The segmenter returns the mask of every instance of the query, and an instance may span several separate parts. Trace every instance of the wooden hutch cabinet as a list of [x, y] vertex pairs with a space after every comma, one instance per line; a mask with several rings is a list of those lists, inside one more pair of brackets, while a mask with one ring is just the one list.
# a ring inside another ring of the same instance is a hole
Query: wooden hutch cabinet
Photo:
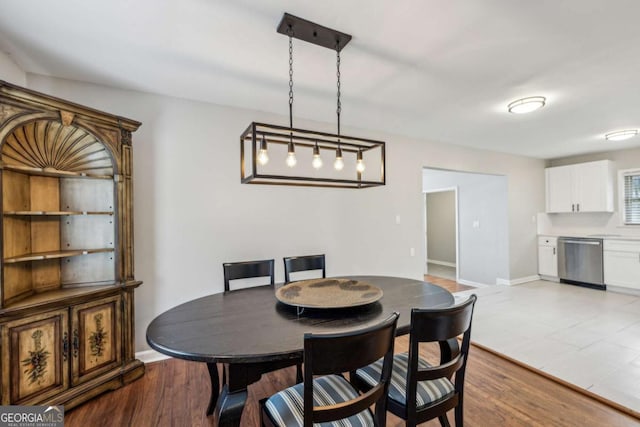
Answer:
[[1, 405], [58, 404], [73, 407], [107, 390], [115, 389], [142, 376], [145, 366], [134, 357], [134, 291], [142, 282], [135, 280], [133, 271], [132, 176], [131, 133], [139, 127], [139, 122], [101, 112], [0, 81], [0, 168], [2, 216], [0, 226], [2, 251], [0, 278], [0, 374], [1, 378], [0, 401]]

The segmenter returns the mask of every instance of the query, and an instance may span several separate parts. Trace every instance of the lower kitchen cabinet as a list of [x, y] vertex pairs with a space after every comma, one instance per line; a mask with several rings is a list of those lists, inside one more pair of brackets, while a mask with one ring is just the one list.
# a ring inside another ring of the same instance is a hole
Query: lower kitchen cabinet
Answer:
[[640, 290], [640, 241], [624, 240], [605, 240], [603, 256], [604, 260], [604, 280], [606, 285], [630, 288]]
[[557, 238], [552, 236], [538, 236], [538, 274], [541, 276], [551, 278], [558, 278], [557, 246]]

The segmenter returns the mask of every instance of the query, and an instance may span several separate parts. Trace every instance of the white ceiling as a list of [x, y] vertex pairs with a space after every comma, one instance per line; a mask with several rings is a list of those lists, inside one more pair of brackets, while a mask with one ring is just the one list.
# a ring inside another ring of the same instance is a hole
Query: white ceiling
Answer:
[[[365, 0], [288, 1], [284, 0], [117, 0], [103, 1], [69, 0], [44, 1], [2, 0], [0, 19], [0, 49], [28, 72], [288, 115], [288, 39], [275, 31], [284, 11], [352, 35], [353, 39], [342, 52], [342, 125], [384, 131], [412, 137], [543, 158], [640, 146], [640, 136], [623, 143], [604, 142], [604, 132], [640, 127], [640, 33], [638, 0], [405, 0], [401, 1]], [[294, 39], [294, 116], [335, 123], [336, 84], [335, 52]], [[507, 102], [531, 95], [547, 96], [547, 107], [525, 116], [506, 113]]]

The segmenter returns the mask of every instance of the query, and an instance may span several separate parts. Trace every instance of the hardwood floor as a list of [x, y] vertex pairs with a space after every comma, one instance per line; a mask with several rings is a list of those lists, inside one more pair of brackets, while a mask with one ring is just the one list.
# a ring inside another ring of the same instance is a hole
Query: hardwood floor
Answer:
[[[472, 345], [468, 363], [465, 387], [465, 425], [469, 427], [512, 426], [640, 427], [640, 420], [492, 353]], [[204, 415], [211, 389], [206, 364], [173, 359], [163, 361], [147, 364], [147, 372], [143, 378], [125, 387], [102, 395], [65, 414], [65, 427], [104, 426], [216, 426], [216, 419]], [[260, 381], [249, 387], [249, 397], [242, 417], [242, 426], [259, 426], [258, 401], [295, 383], [295, 368], [290, 368], [265, 375]], [[443, 287], [453, 292], [470, 288], [450, 280], [425, 275], [425, 280]], [[396, 339], [396, 352], [407, 351], [409, 337], [403, 336]], [[386, 426], [395, 427], [404, 426], [403, 420], [389, 414]], [[433, 346], [421, 349], [423, 357], [432, 360], [438, 356]], [[423, 426], [439, 426], [438, 420], [432, 420]], [[453, 424], [453, 415], [451, 410], [448, 418]]]
[[452, 280], [435, 276], [429, 275], [425, 275], [424, 280], [433, 284], [437, 285], [446, 289], [450, 292], [457, 292], [466, 290], [475, 289], [473, 287], [465, 285], [460, 284]]
[[[472, 345], [467, 369], [465, 396], [465, 425], [470, 427], [503, 426], [577, 426], [584, 427], [597, 426], [640, 427], [640, 421], [615, 409]], [[214, 418], [205, 416], [210, 388], [206, 364], [173, 359], [147, 364], [147, 372], [143, 378], [123, 388], [104, 394], [85, 404], [69, 411], [65, 416], [65, 427], [101, 426], [216, 426]], [[259, 426], [258, 401], [294, 383], [295, 375], [294, 367], [262, 376], [262, 380], [249, 387], [249, 397], [242, 419], [242, 426]], [[396, 340], [397, 351], [406, 351], [409, 339], [405, 336]], [[389, 414], [387, 426], [404, 426], [403, 421]], [[437, 420], [423, 424], [427, 426], [439, 426]], [[433, 357], [434, 353], [426, 348], [425, 357]], [[453, 423], [453, 413], [449, 419]]]

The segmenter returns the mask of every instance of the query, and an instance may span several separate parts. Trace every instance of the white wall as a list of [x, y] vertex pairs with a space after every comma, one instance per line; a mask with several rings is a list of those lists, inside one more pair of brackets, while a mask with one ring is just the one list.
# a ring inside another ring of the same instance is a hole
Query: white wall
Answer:
[[[145, 333], [148, 322], [166, 309], [199, 296], [222, 291], [222, 262], [275, 257], [277, 281], [283, 279], [282, 257], [301, 254], [326, 253], [328, 275], [359, 273], [402, 276], [420, 279], [424, 269], [422, 167], [427, 166], [504, 174], [509, 176], [510, 272], [512, 278], [536, 273], [536, 230], [529, 217], [543, 209], [543, 161], [416, 140], [404, 137], [344, 128], [343, 133], [387, 141], [387, 186], [360, 190], [240, 185], [239, 136], [251, 121], [257, 120], [287, 125], [287, 116], [220, 106], [33, 75], [27, 75], [28, 85], [33, 89], [141, 121], [143, 125], [133, 136], [134, 158], [135, 257], [136, 277], [145, 282], [136, 294], [136, 350], [146, 349]], [[335, 124], [295, 121], [298, 127], [334, 132]], [[416, 248], [416, 256], [410, 257], [410, 248]], [[282, 105], [283, 114], [287, 112], [286, 99]], [[400, 225], [395, 223], [396, 215], [401, 217]]]
[[22, 86], [26, 86], [26, 74], [12, 59], [9, 55], [1, 51], [0, 52], [0, 79], [16, 85]]
[[430, 261], [442, 262], [456, 265], [456, 233], [455, 190], [449, 190], [426, 194], [427, 251], [427, 259]]
[[[615, 198], [615, 213], [572, 213], [552, 214], [540, 213], [539, 218], [539, 234], [563, 235], [616, 234], [640, 237], [640, 226], [625, 226], [621, 223], [618, 206], [618, 193], [617, 170], [640, 168], [640, 148], [611, 151], [554, 159], [546, 163], [550, 167], [601, 160], [611, 160], [615, 162], [616, 175], [615, 176], [616, 182], [614, 186]], [[610, 141], [605, 144], [615, 144]]]
[[430, 169], [425, 169], [423, 173], [423, 191], [445, 188], [458, 187], [458, 237], [459, 241], [458, 268], [459, 281], [487, 285], [495, 285], [498, 279], [507, 279], [509, 275], [509, 256], [507, 188], [507, 178], [503, 176]]

